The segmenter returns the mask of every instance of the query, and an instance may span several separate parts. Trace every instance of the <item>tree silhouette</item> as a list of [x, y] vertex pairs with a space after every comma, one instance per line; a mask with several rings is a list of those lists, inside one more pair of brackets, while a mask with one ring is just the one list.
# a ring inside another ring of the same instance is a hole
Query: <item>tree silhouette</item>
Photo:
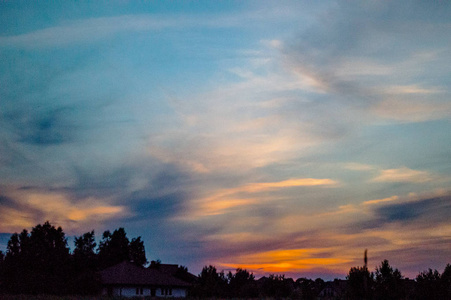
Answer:
[[380, 266], [376, 268], [375, 279], [375, 299], [401, 299], [405, 297], [406, 293], [403, 277], [401, 273], [398, 269], [393, 269], [390, 265], [388, 260], [382, 261]]
[[416, 278], [416, 295], [417, 299], [429, 299], [433, 300], [438, 299], [443, 299], [441, 288], [441, 278], [440, 274], [437, 270], [433, 270], [429, 268], [428, 271], [421, 272]]
[[124, 261], [132, 261], [138, 265], [143, 265], [147, 263], [144, 244], [140, 237], [132, 239], [132, 243], [128, 239], [124, 228], [117, 228], [112, 234], [108, 230], [103, 233], [102, 238], [99, 244], [98, 253], [99, 267], [102, 269], [109, 267]]
[[198, 282], [197, 286], [193, 290], [193, 295], [201, 297], [220, 297], [224, 296], [226, 291], [227, 281], [224, 275], [224, 272], [219, 272], [218, 274], [216, 267], [209, 265], [208, 267], [204, 266], [201, 272], [198, 277]]
[[351, 299], [371, 299], [372, 295], [371, 296], [371, 291], [373, 284], [374, 279], [373, 274], [369, 272], [367, 266], [361, 267], [352, 267], [349, 272], [346, 278], [348, 280], [347, 287], [347, 296]]
[[69, 264], [70, 256], [65, 235], [61, 227], [56, 228], [47, 221], [42, 225], [38, 225], [32, 229], [30, 234], [24, 229], [20, 234], [14, 233], [8, 242], [6, 255], [4, 265], [4, 281], [5, 289], [13, 293], [19, 293], [36, 294], [40, 293], [59, 294], [67, 293], [67, 286], [65, 283], [69, 278]]
[[253, 274], [244, 269], [238, 268], [233, 275], [230, 271], [228, 274], [229, 292], [229, 296], [233, 297], [244, 298], [253, 298], [258, 296], [258, 291], [255, 282], [255, 278]]
[[300, 295], [303, 299], [310, 300], [317, 299], [317, 297], [319, 293], [316, 289], [316, 286], [314, 281], [310, 279], [306, 278], [300, 278], [296, 280], [296, 284], [298, 287], [300, 291]]
[[75, 246], [73, 254], [76, 256], [91, 257], [95, 256], [95, 250], [96, 246], [94, 230], [90, 232], [85, 233], [81, 236], [75, 238], [74, 244]]
[[128, 252], [129, 241], [126, 235], [124, 228], [119, 228], [111, 234], [109, 230], [105, 231], [100, 242], [98, 252], [99, 264], [101, 269], [103, 269], [117, 264], [121, 262], [129, 259]]
[[6, 257], [10, 258], [12, 257], [16, 257], [20, 255], [21, 248], [20, 245], [19, 235], [17, 233], [13, 233], [7, 243], [7, 253]]
[[451, 264], [447, 264], [442, 274], [441, 275], [441, 288], [443, 292], [444, 299], [451, 299]]
[[129, 245], [129, 257], [130, 261], [132, 261], [136, 264], [141, 266], [147, 264], [147, 259], [146, 259], [144, 243], [141, 239], [141, 237], [136, 237], [138, 238], [133, 238]]
[[293, 289], [293, 282], [291, 282], [285, 278], [285, 275], [278, 275], [270, 274], [268, 278], [266, 278], [263, 281], [262, 291], [265, 296], [269, 297], [286, 298], [292, 293]]
[[83, 236], [75, 237], [74, 246], [72, 271], [73, 269], [73, 277], [70, 288], [73, 294], [84, 294], [82, 295], [97, 294], [101, 286], [100, 279], [97, 273], [98, 269], [98, 262], [95, 250], [96, 246], [94, 230], [92, 231], [83, 234]]
[[75, 238], [73, 255], [70, 254], [65, 235], [61, 227], [56, 228], [47, 221], [43, 224], [33, 227], [30, 233], [24, 229], [20, 234], [16, 233], [12, 234], [7, 244], [7, 250], [5, 255], [0, 251], [0, 287], [6, 292], [12, 294], [97, 294], [100, 289], [100, 279], [97, 272], [102, 268], [108, 267], [126, 260], [131, 260], [140, 265], [147, 263], [145, 254], [144, 243], [140, 237], [134, 238], [129, 242], [124, 229], [120, 228], [111, 233], [105, 230], [98, 248], [96, 246], [94, 231], [88, 232]]
[[[33, 227], [30, 233], [25, 228], [22, 232], [12, 234], [8, 241], [6, 253], [0, 252], [0, 293], [15, 294], [52, 294], [56, 295], [71, 294], [98, 294], [102, 285], [96, 271], [126, 260], [142, 265], [147, 263], [143, 241], [140, 236], [129, 241], [124, 228], [119, 228], [113, 232], [105, 231], [97, 249], [93, 230], [75, 238], [74, 251], [70, 254], [65, 235], [61, 227], [56, 228], [48, 222]], [[179, 266], [175, 276], [183, 280], [194, 284], [191, 295], [199, 297], [255, 298], [260, 297], [316, 299], [324, 287], [328, 285], [320, 278], [315, 280], [300, 278], [294, 283], [293, 279], [280, 275], [271, 275], [256, 281], [253, 274], [244, 269], [239, 268], [225, 276], [223, 271], [218, 272], [215, 266], [204, 266], [197, 278], [188, 272], [187, 267]], [[346, 299], [451, 299], [451, 265], [447, 264], [442, 274], [432, 269], [419, 273], [414, 282], [404, 279], [400, 271], [390, 266], [388, 260], [382, 261], [373, 274], [368, 271], [366, 251], [365, 250], [364, 267], [352, 267], [347, 276], [347, 288]], [[162, 265], [159, 260], [149, 266], [157, 269]]]
[[82, 234], [84, 235], [75, 238], [74, 245], [75, 247], [73, 252], [73, 256], [75, 261], [77, 265], [83, 266], [84, 268], [93, 269], [93, 270], [97, 268], [96, 262], [97, 262], [95, 250], [96, 246], [95, 237], [94, 231], [93, 231]]

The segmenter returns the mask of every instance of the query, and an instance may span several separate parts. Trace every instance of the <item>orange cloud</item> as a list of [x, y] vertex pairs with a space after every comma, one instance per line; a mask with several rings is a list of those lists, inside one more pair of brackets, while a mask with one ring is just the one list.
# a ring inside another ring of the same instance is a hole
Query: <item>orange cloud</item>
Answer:
[[204, 215], [214, 215], [221, 214], [233, 208], [245, 206], [257, 203], [257, 200], [253, 199], [228, 199], [224, 200], [203, 201], [198, 208], [202, 213]]
[[68, 214], [68, 219], [76, 221], [79, 221], [94, 217], [104, 216], [109, 215], [109, 216], [116, 215], [122, 212], [123, 212], [124, 208], [120, 206], [99, 206], [95, 207], [82, 209], [73, 208]]
[[218, 263], [222, 266], [230, 268], [243, 268], [251, 270], [263, 270], [264, 273], [274, 273], [300, 271], [310, 270], [319, 267], [326, 267], [330, 269], [341, 269], [343, 265], [347, 264], [352, 261], [349, 259], [338, 257], [316, 257], [323, 249], [313, 249], [283, 249], [263, 252], [245, 255], [235, 258], [233, 262], [226, 262]]
[[0, 220], [1, 218], [0, 227], [0, 232], [12, 232], [19, 231], [24, 228], [29, 228], [36, 225], [33, 220], [33, 213], [29, 212], [6, 207], [1, 207], [0, 214]]
[[382, 199], [378, 199], [366, 201], [361, 204], [365, 205], [372, 205], [382, 203], [390, 202], [398, 200], [400, 198], [397, 196], [393, 196], [386, 198]]
[[247, 197], [243, 194], [250, 194], [273, 190], [296, 187], [308, 187], [321, 186], [330, 187], [337, 186], [338, 182], [331, 179], [301, 178], [295, 178], [282, 181], [274, 182], [252, 183], [247, 184], [234, 188], [218, 190], [211, 196], [195, 200], [190, 203], [191, 208], [184, 212], [184, 214], [180, 219], [196, 219], [200, 217], [223, 214], [237, 207], [243, 207], [255, 204], [264, 201], [271, 201], [270, 198], [259, 197], [258, 201], [255, 197]]
[[[124, 216], [129, 214], [126, 207], [108, 204], [108, 199], [89, 198], [77, 201], [76, 203], [70, 200], [66, 194], [55, 192], [45, 192], [29, 190], [25, 191], [13, 191], [10, 197], [23, 204], [23, 206], [20, 210], [15, 208], [2, 207], [0, 214], [2, 221], [0, 230], [6, 232], [19, 231], [24, 228], [28, 228], [46, 220], [54, 222], [68, 230], [76, 229], [82, 226], [88, 230], [96, 223], [103, 220]], [[79, 221], [83, 221], [82, 225]], [[39, 212], [38, 217], [36, 212]]]
[[338, 182], [330, 179], [326, 179], [304, 178], [300, 178], [298, 179], [291, 179], [283, 181], [277, 182], [255, 183], [250, 184], [245, 186], [243, 190], [247, 192], [256, 192], [273, 189], [285, 188], [303, 186], [330, 186], [337, 185]]
[[429, 181], [433, 179], [430, 173], [425, 171], [420, 171], [407, 168], [403, 167], [404, 168], [382, 170], [379, 176], [371, 180], [374, 182], [404, 182], [421, 183]]

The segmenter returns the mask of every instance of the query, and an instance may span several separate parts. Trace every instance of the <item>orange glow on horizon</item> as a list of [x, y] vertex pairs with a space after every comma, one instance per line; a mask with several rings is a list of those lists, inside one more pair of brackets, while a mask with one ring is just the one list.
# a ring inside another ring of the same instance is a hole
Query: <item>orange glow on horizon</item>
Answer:
[[235, 262], [219, 262], [218, 264], [227, 268], [241, 268], [249, 270], [253, 272], [256, 270], [261, 270], [265, 273], [273, 273], [290, 272], [303, 271], [321, 268], [326, 268], [332, 271], [342, 271], [347, 269], [351, 259], [336, 257], [311, 257], [316, 256], [320, 253], [321, 249], [284, 249], [282, 250], [276, 250], [252, 254], [242, 256], [237, 258]]

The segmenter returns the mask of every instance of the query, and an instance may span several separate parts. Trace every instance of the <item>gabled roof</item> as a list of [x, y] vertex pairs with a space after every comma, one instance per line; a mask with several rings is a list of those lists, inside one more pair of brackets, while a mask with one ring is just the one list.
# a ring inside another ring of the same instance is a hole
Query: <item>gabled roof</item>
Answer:
[[175, 275], [177, 273], [178, 269], [178, 265], [174, 264], [161, 264], [156, 268], [161, 272], [166, 274]]
[[184, 272], [179, 269], [179, 265], [175, 264], [167, 264], [157, 263], [153, 260], [150, 265], [150, 266], [147, 267], [150, 269], [156, 269], [161, 272], [167, 274], [169, 274], [181, 280], [189, 283], [193, 283], [197, 280], [197, 276], [189, 272]]
[[191, 285], [169, 274], [158, 271], [160, 270], [141, 267], [129, 262], [124, 261], [124, 262], [108, 268], [100, 272], [101, 280], [102, 284], [111, 285], [139, 285], [162, 286], [168, 286], [187, 287]]

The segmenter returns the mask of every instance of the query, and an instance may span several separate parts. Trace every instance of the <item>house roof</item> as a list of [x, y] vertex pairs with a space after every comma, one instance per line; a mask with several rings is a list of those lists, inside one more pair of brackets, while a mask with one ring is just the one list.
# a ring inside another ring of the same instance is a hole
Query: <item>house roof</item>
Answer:
[[167, 264], [157, 263], [153, 260], [148, 268], [151, 269], [156, 269], [161, 272], [172, 275], [173, 276], [184, 281], [189, 283], [193, 283], [197, 280], [197, 276], [189, 272], [184, 272], [180, 270], [178, 265], [176, 264]]
[[177, 273], [178, 269], [178, 265], [174, 264], [160, 264], [158, 268], [157, 269], [161, 272], [165, 273], [166, 274], [175, 275]]
[[160, 271], [156, 269], [141, 267], [129, 262], [125, 261], [121, 263], [103, 270], [100, 273], [102, 283], [108, 285], [139, 285], [162, 286], [168, 286], [187, 287], [191, 285], [169, 274]]

